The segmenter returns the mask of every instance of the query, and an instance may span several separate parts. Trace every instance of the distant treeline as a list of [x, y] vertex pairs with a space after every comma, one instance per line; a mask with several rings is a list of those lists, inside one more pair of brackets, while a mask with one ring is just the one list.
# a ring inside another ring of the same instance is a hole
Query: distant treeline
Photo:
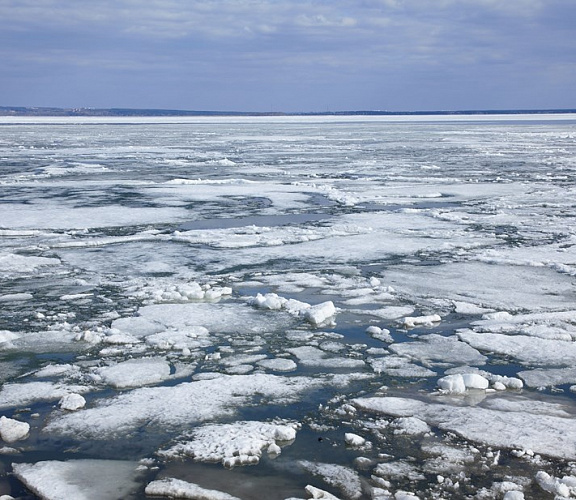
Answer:
[[290, 112], [246, 112], [224, 111], [192, 111], [182, 110], [111, 108], [106, 109], [88, 108], [64, 108], [42, 107], [6, 107], [0, 106], [0, 116], [60, 116], [131, 117], [210, 116], [364, 116], [372, 116], [433, 115], [477, 115], [500, 114], [512, 115], [517, 114], [553, 114], [576, 113], [576, 109], [536, 109], [514, 110], [465, 110], [449, 111], [445, 110], [427, 111], [387, 111], [383, 110], [361, 111]]

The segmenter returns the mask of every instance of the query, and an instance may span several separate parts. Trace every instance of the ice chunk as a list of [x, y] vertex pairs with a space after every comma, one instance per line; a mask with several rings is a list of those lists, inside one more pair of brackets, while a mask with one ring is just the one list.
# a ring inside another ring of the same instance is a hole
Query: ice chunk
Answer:
[[442, 429], [454, 432], [465, 438], [491, 446], [510, 448], [530, 449], [537, 453], [560, 458], [576, 459], [576, 450], [572, 444], [576, 439], [576, 424], [573, 418], [562, 417], [540, 411], [532, 414], [530, 405], [523, 405], [517, 409], [509, 408], [505, 411], [477, 406], [462, 407], [445, 404], [427, 403], [413, 399], [389, 397], [357, 398], [352, 402], [357, 408], [393, 416], [402, 417], [416, 416], [432, 426], [437, 426]]
[[[49, 432], [85, 438], [94, 438], [101, 439], [119, 434], [123, 435], [145, 423], [149, 426], [162, 426], [171, 429], [189, 425], [194, 422], [201, 422], [219, 417], [232, 415], [237, 407], [248, 406], [257, 402], [260, 407], [268, 401], [278, 404], [284, 404], [298, 400], [302, 393], [316, 389], [330, 383], [331, 378], [288, 377], [260, 373], [248, 375], [222, 375], [215, 378], [196, 380], [192, 382], [184, 382], [174, 386], [139, 388], [102, 401], [98, 404], [79, 412], [56, 415], [44, 429]], [[343, 377], [341, 383], [346, 383], [349, 377]], [[333, 383], [340, 383], [336, 376]]]
[[406, 357], [402, 356], [389, 355], [384, 357], [376, 358], [370, 358], [368, 361], [374, 371], [379, 374], [383, 373], [394, 376], [403, 377], [415, 378], [436, 376], [436, 372], [422, 366], [416, 364]]
[[70, 411], [74, 411], [85, 407], [86, 401], [84, 397], [79, 394], [73, 393], [65, 396], [59, 401], [59, 405], [62, 409]]
[[259, 293], [256, 297], [252, 297], [248, 299], [248, 303], [258, 308], [272, 310], [285, 310], [295, 316], [300, 316], [306, 319], [314, 326], [319, 326], [332, 318], [337, 312], [335, 307], [332, 301], [328, 301], [323, 303], [312, 306], [309, 304], [292, 299], [287, 299], [274, 293], [270, 293], [263, 295]]
[[328, 301], [323, 303], [312, 306], [308, 309], [304, 311], [304, 317], [314, 326], [319, 326], [333, 318], [337, 311], [332, 301]]
[[139, 316], [120, 318], [113, 321], [110, 328], [139, 337], [144, 337], [156, 333], [162, 332], [165, 328], [164, 326], [147, 318]]
[[0, 344], [9, 342], [16, 339], [20, 338], [20, 335], [16, 333], [6, 330], [0, 330]]
[[479, 333], [467, 330], [457, 332], [460, 339], [481, 351], [493, 352], [513, 357], [522, 362], [534, 365], [565, 366], [576, 364], [576, 343], [563, 341], [538, 338], [522, 335], [508, 335], [487, 332]]
[[572, 384], [576, 383], [576, 368], [572, 367], [565, 368], [545, 368], [529, 370], [518, 372], [518, 376], [522, 378], [525, 384], [529, 387], [537, 387], [535, 388], [554, 386], [562, 384]]
[[33, 295], [29, 293], [15, 293], [13, 294], [8, 294], [0, 295], [0, 302], [20, 302], [27, 301], [33, 299]]
[[94, 373], [96, 379], [118, 388], [136, 387], [158, 383], [169, 378], [171, 371], [170, 364], [163, 359], [157, 358], [141, 358], [127, 360], [114, 365], [96, 369]]
[[353, 447], [362, 447], [366, 442], [366, 440], [362, 437], [356, 434], [352, 433], [345, 433], [344, 437], [345, 441], [346, 444]]
[[467, 373], [465, 374], [455, 374], [446, 376], [438, 380], [438, 385], [443, 391], [451, 393], [463, 393], [469, 389], [477, 389], [484, 390], [489, 387], [489, 381], [484, 377], [475, 373]]
[[174, 498], [197, 500], [240, 500], [239, 498], [217, 490], [205, 489], [196, 484], [173, 478], [166, 478], [153, 481], [146, 486], [145, 494], [149, 496], [159, 497]]
[[397, 354], [412, 358], [416, 358], [428, 366], [432, 361], [461, 365], [481, 365], [485, 364], [487, 357], [483, 355], [477, 350], [466, 343], [459, 340], [457, 336], [451, 336], [447, 337], [436, 334], [418, 336], [418, 341], [397, 343], [390, 346], [390, 350]]
[[573, 498], [576, 494], [576, 476], [565, 476], [561, 479], [550, 475], [544, 471], [539, 471], [536, 475], [536, 481], [543, 490], [563, 498]]
[[310, 485], [307, 485], [305, 488], [306, 492], [310, 495], [312, 499], [331, 500], [340, 500], [339, 498], [325, 491]]
[[503, 500], [524, 500], [525, 497], [523, 492], [519, 491], [509, 491], [504, 494]]
[[453, 301], [455, 312], [459, 314], [472, 315], [476, 315], [483, 314], [493, 311], [491, 310], [471, 303], [460, 301]]
[[437, 314], [433, 314], [435, 315], [430, 315], [414, 317], [405, 317], [403, 321], [403, 325], [407, 328], [414, 328], [417, 326], [430, 326], [441, 321], [441, 317]]
[[293, 371], [297, 368], [297, 364], [293, 360], [284, 358], [275, 358], [271, 359], [265, 359], [258, 361], [257, 365], [272, 371], [285, 372]]
[[249, 465], [258, 463], [264, 450], [268, 449], [278, 441], [286, 443], [295, 440], [298, 424], [287, 422], [270, 423], [251, 421], [244, 421], [231, 424], [222, 424], [206, 425], [191, 431], [191, 441], [180, 443], [165, 451], [158, 452], [162, 457], [171, 458], [188, 456], [197, 461], [210, 462], [220, 462], [228, 468], [243, 465]]
[[37, 382], [19, 383], [5, 383], [0, 391], [0, 407], [16, 407], [26, 405], [37, 401], [46, 400], [57, 400], [70, 393], [83, 393], [87, 392], [91, 389], [86, 386], [60, 384], [50, 382], [38, 381]]
[[365, 366], [364, 360], [340, 357], [328, 357], [326, 353], [320, 349], [312, 346], [299, 346], [301, 347], [290, 348], [286, 351], [297, 357], [300, 364], [307, 366], [322, 367], [345, 368], [361, 368]]
[[9, 443], [25, 439], [28, 435], [30, 429], [30, 425], [28, 423], [9, 418], [2, 416], [0, 419], [0, 437], [4, 442]]
[[52, 266], [60, 264], [60, 260], [55, 258], [37, 257], [20, 255], [11, 253], [0, 253], [0, 272], [19, 273], [26, 273], [31, 272], [40, 267], [47, 266]]
[[366, 331], [368, 334], [377, 339], [387, 343], [391, 343], [395, 341], [390, 334], [390, 332], [388, 329], [384, 329], [373, 325], [367, 328]]
[[326, 463], [312, 462], [303, 460], [298, 462], [304, 469], [314, 475], [319, 477], [327, 484], [340, 490], [346, 498], [354, 500], [361, 498], [362, 494], [362, 490], [360, 478], [357, 472], [347, 467], [340, 465]]
[[404, 434], [411, 435], [426, 434], [430, 432], [431, 430], [430, 426], [422, 420], [416, 417], [400, 417], [395, 420], [392, 425], [394, 428], [394, 434]]
[[21, 463], [13, 464], [14, 475], [25, 484], [27, 488], [44, 500], [59, 500], [63, 499], [86, 500], [111, 500], [130, 497], [138, 490], [140, 484], [136, 481], [138, 464], [134, 462], [113, 460], [80, 459], [82, 460], [58, 461], [44, 461], [33, 464], [27, 463]]

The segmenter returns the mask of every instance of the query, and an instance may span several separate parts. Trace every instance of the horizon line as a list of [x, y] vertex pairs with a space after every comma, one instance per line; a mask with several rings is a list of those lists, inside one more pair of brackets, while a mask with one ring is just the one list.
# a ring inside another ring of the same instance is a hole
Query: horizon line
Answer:
[[500, 114], [504, 115], [523, 114], [561, 114], [576, 113], [576, 108], [530, 109], [474, 109], [452, 110], [416, 110], [412, 111], [368, 110], [313, 111], [297, 111], [293, 112], [279, 111], [228, 111], [167, 109], [157, 108], [128, 108], [116, 107], [108, 108], [74, 107], [69, 108], [41, 106], [0, 106], [0, 116], [157, 116], [291, 116], [343, 116], [366, 115], [397, 116], [456, 115], [477, 115]]

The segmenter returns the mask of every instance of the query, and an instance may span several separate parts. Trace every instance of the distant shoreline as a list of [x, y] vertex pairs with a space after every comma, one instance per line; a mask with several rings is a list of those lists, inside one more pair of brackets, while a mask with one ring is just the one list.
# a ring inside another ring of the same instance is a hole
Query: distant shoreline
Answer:
[[576, 109], [534, 109], [512, 110], [463, 110], [449, 111], [445, 110], [427, 111], [397, 111], [375, 110], [308, 112], [246, 112], [224, 111], [199, 111], [156, 109], [108, 108], [66, 108], [44, 107], [20, 107], [0, 106], [0, 116], [8, 116], [23, 117], [27, 116], [64, 117], [198, 117], [206, 116], [215, 117], [270, 116], [418, 116], [501, 115], [550, 114], [569, 114], [576, 113]]

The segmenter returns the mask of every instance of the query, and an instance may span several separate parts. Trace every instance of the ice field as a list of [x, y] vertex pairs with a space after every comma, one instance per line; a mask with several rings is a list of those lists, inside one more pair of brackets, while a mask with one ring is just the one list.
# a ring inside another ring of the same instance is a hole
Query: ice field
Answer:
[[0, 118], [0, 498], [103, 500], [154, 498], [294, 500], [299, 499], [576, 499], [576, 115], [518, 116], [162, 118]]

